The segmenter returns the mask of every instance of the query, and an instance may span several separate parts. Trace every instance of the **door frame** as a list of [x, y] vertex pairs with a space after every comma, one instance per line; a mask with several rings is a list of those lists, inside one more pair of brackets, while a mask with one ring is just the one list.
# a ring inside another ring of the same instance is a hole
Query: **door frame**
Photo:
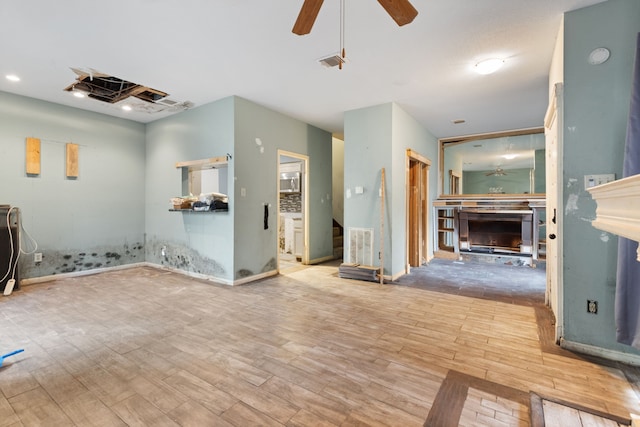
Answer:
[[284, 150], [278, 149], [277, 152], [276, 179], [277, 185], [277, 234], [276, 242], [277, 264], [277, 271], [280, 272], [280, 253], [279, 240], [281, 223], [280, 206], [280, 161], [282, 156], [290, 157], [301, 160], [302, 164], [301, 183], [302, 210], [303, 250], [302, 249], [301, 263], [305, 265], [309, 264], [309, 222], [308, 218], [309, 212], [309, 156]]
[[[556, 83], [553, 88], [553, 95], [545, 116], [545, 132], [546, 180], [546, 217], [547, 279], [546, 302], [555, 315], [555, 342], [559, 343], [563, 336], [563, 214], [563, 87], [563, 83]], [[548, 237], [552, 234], [556, 234], [555, 240]], [[551, 144], [555, 139], [555, 149]]]
[[425, 262], [428, 262], [434, 257], [429, 254], [429, 243], [431, 234], [429, 224], [429, 172], [431, 165], [431, 160], [411, 149], [407, 149], [405, 159], [405, 185], [406, 191], [405, 202], [406, 200], [405, 209], [406, 214], [405, 219], [406, 229], [405, 266], [405, 274], [410, 274], [410, 236], [412, 232], [410, 216], [411, 194], [411, 162], [414, 161], [424, 165], [424, 173], [420, 178], [421, 187], [420, 194], [423, 198], [420, 201], [418, 216], [421, 220], [419, 233], [422, 238], [422, 244], [420, 244]]

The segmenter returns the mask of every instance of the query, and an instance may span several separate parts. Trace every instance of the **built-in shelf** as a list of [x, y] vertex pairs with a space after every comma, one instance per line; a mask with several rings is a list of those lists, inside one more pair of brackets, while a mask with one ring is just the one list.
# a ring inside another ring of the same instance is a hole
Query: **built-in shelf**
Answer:
[[[588, 190], [597, 204], [596, 213], [596, 219], [591, 222], [593, 227], [605, 231], [618, 235], [640, 243], [640, 174], [633, 176], [621, 179], [594, 187], [588, 188]], [[637, 254], [638, 261], [640, 261], [640, 245]]]
[[183, 212], [204, 213], [210, 213], [223, 212], [227, 212], [230, 210], [226, 209], [205, 210], [204, 210], [184, 209], [169, 209], [170, 212]]

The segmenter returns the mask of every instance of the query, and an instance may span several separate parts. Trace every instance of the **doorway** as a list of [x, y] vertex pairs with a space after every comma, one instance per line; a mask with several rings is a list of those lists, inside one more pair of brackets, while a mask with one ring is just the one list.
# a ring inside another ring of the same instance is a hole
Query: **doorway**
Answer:
[[278, 150], [277, 184], [278, 198], [278, 271], [303, 265], [308, 263], [308, 156], [282, 150]]
[[429, 168], [431, 164], [430, 160], [424, 157], [412, 150], [408, 149], [406, 159], [407, 205], [407, 261], [406, 272], [408, 273], [411, 267], [418, 267], [424, 264], [428, 261], [428, 176]]

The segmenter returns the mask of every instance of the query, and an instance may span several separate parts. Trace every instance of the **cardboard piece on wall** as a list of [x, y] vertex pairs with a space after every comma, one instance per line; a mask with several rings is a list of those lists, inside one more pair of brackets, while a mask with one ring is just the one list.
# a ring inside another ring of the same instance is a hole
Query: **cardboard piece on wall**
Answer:
[[78, 164], [78, 144], [68, 143], [66, 145], [66, 176], [70, 178], [77, 178], [78, 176], [79, 165]]
[[26, 140], [26, 173], [30, 175], [39, 175], [41, 170], [40, 153], [40, 139], [28, 137]]

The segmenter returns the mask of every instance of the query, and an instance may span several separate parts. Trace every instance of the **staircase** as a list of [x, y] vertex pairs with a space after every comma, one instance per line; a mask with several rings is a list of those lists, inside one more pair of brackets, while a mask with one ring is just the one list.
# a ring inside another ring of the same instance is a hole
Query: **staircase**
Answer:
[[344, 244], [343, 233], [343, 228], [334, 218], [333, 223], [333, 255], [335, 259], [343, 260], [343, 248]]

